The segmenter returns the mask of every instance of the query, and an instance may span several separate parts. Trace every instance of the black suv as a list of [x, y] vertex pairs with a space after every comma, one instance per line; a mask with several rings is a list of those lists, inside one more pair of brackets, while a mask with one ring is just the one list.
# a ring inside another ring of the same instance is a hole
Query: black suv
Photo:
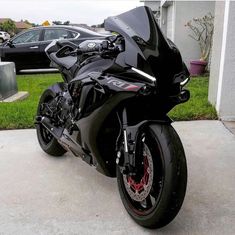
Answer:
[[66, 39], [71, 41], [74, 43], [79, 44], [83, 41], [89, 39], [97, 39], [104, 38], [106, 35], [99, 34], [93, 31], [79, 27], [71, 26], [44, 26], [40, 27], [35, 27], [20, 33], [8, 41], [4, 43], [0, 47], [0, 56], [2, 61], [10, 61], [15, 62], [17, 72], [23, 69], [33, 69], [50, 68], [50, 62], [46, 55], [44, 50], [51, 41], [57, 39]]

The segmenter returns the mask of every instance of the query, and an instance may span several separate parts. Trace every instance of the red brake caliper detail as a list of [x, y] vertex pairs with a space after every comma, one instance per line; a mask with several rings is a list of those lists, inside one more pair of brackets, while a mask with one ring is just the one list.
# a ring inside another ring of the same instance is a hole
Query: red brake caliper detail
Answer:
[[129, 176], [127, 181], [130, 186], [134, 191], [139, 193], [140, 192], [143, 190], [144, 190], [144, 185], [145, 187], [148, 183], [149, 177], [149, 173], [148, 171], [149, 165], [148, 161], [147, 156], [144, 156], [144, 174], [139, 183], [134, 180], [131, 176]]

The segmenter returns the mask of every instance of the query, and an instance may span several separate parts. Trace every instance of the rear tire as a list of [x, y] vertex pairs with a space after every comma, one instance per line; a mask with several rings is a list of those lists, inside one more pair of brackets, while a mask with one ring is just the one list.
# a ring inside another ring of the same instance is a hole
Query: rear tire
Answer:
[[[131, 176], [123, 175], [120, 171], [120, 169], [117, 165], [117, 179], [120, 195], [123, 203], [127, 211], [136, 222], [142, 226], [150, 228], [159, 228], [165, 226], [175, 218], [181, 207], [185, 196], [187, 181], [187, 168], [184, 150], [179, 137], [171, 125], [157, 125], [155, 124], [148, 127], [141, 133], [142, 137], [138, 138], [138, 142], [144, 139], [143, 149], [143, 155], [136, 157], [139, 159], [141, 157], [146, 159], [141, 162], [145, 164], [147, 158], [147, 171], [144, 170], [143, 177], [138, 177], [136, 181]], [[141, 184], [143, 184], [142, 190], [141, 188]], [[140, 189], [143, 191], [138, 191]]]
[[[42, 149], [48, 154], [54, 156], [61, 156], [65, 153], [67, 152], [58, 142], [56, 138], [52, 136], [46, 128], [41, 124], [36, 124], [36, 128], [38, 141]], [[50, 101], [55, 97], [55, 93], [52, 90], [48, 89], [43, 93], [43, 94], [40, 99], [38, 106], [37, 115], [38, 116], [42, 115], [42, 111], [41, 106], [42, 103], [46, 103]]]

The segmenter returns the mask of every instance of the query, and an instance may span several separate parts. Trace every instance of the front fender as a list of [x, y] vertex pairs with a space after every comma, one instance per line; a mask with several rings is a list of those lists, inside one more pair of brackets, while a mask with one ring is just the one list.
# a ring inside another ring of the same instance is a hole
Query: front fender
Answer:
[[[134, 166], [135, 162], [135, 156], [134, 154], [135, 152], [138, 135], [141, 131], [149, 126], [149, 127], [155, 125], [169, 125], [173, 122], [172, 121], [168, 116], [165, 116], [160, 119], [156, 120], [146, 120], [142, 121], [135, 125], [131, 126], [126, 126], [125, 130], [126, 132], [128, 149], [130, 150], [134, 150], [129, 153], [125, 154], [124, 155], [124, 164], [130, 165]], [[106, 165], [106, 174], [107, 176], [116, 177], [116, 171], [112, 170], [116, 168], [116, 159], [113, 159], [113, 160], [109, 162], [113, 164]], [[118, 137], [117, 143], [123, 143], [123, 137], [122, 135]], [[112, 153], [109, 154], [114, 158], [116, 158], [116, 151]], [[120, 145], [116, 147], [119, 149]]]

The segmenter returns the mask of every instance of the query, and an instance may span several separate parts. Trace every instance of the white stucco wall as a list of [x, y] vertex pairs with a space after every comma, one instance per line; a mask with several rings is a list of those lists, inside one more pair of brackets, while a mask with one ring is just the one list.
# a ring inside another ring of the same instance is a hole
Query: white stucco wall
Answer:
[[160, 23], [160, 27], [164, 35], [167, 35], [167, 8], [163, 7], [162, 9], [161, 7], [161, 12]]
[[174, 4], [170, 5], [166, 8], [167, 12], [167, 21], [166, 36], [173, 41], [174, 41], [174, 26], [175, 28], [174, 23], [175, 23], [174, 20]]
[[200, 49], [198, 43], [188, 36], [191, 32], [185, 25], [188, 21], [195, 17], [201, 17], [205, 15], [209, 12], [214, 13], [215, 5], [215, 1], [168, 1], [164, 0], [160, 1], [154, 0], [156, 1], [144, 1], [144, 5], [151, 7], [155, 11], [159, 4], [161, 5], [161, 13], [160, 26], [164, 34], [176, 43], [177, 46], [181, 52], [183, 59], [189, 68], [190, 60], [199, 59], [200, 57]]
[[218, 88], [218, 83], [219, 77], [221, 52], [222, 48], [223, 28], [224, 16], [225, 2], [221, 1], [217, 1], [219, 2], [216, 2], [215, 12], [214, 27], [213, 44], [211, 53], [211, 61], [210, 72], [209, 87], [208, 98], [211, 104], [216, 105]]
[[223, 120], [235, 121], [235, 48], [234, 44], [235, 40], [235, 1], [225, 2], [224, 14], [223, 27], [223, 32], [222, 45], [220, 63], [220, 68], [218, 76], [218, 86], [216, 104], [216, 108], [220, 118]]
[[187, 66], [189, 66], [190, 60], [197, 59], [201, 58], [200, 57], [200, 49], [198, 43], [188, 36], [191, 32], [190, 31], [185, 25], [188, 21], [195, 17], [201, 17], [205, 15], [209, 12], [213, 13], [214, 15], [215, 2], [213, 1], [175, 1], [175, 14], [174, 41], [179, 49], [182, 55], [184, 61], [186, 62]]
[[157, 0], [153, 1], [144, 1], [144, 5], [149, 7], [154, 11], [158, 10], [158, 9], [160, 5], [160, 1], [155, 1]]

